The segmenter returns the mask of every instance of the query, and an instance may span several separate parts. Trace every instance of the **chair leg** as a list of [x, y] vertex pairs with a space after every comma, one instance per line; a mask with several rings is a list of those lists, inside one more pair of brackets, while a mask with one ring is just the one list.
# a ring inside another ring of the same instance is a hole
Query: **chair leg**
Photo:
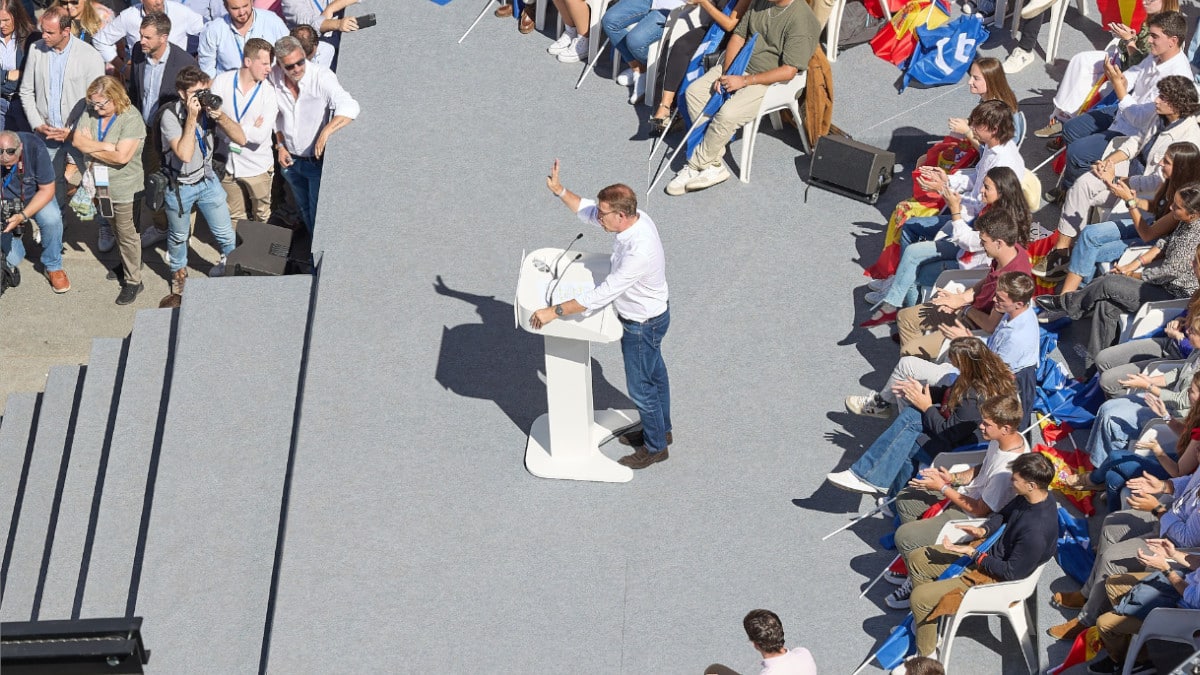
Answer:
[[538, 32], [541, 32], [544, 28], [545, 23], [546, 7], [550, 0], [541, 0], [536, 4], [535, 15], [535, 27]]
[[939, 634], [937, 650], [937, 660], [940, 661], [947, 672], [954, 672], [949, 669], [952, 643], [961, 622], [961, 617], [957, 614], [942, 617], [939, 621]]
[[739, 180], [744, 183], [748, 183], [752, 164], [754, 149], [754, 143], [758, 133], [758, 129], [761, 117], [757, 117], [742, 128], [742, 147], [740, 173]]
[[811, 145], [805, 127], [804, 123], [798, 103], [792, 101], [788, 107], [791, 112], [795, 121], [801, 140], [803, 150], [805, 154], [811, 154]]

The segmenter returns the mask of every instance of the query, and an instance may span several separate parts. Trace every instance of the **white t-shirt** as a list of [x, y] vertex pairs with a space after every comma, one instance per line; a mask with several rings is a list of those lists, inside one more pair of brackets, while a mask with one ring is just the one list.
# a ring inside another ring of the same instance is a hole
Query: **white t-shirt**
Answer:
[[810, 652], [803, 648], [791, 648], [783, 655], [763, 660], [760, 675], [817, 675], [817, 670], [815, 662]]
[[1022, 436], [1022, 445], [1014, 451], [1001, 451], [997, 441], [990, 441], [983, 460], [977, 473], [969, 483], [959, 490], [960, 494], [982, 500], [993, 512], [997, 512], [1016, 496], [1011, 481], [1011, 470], [1008, 464], [1029, 450], [1027, 442]]

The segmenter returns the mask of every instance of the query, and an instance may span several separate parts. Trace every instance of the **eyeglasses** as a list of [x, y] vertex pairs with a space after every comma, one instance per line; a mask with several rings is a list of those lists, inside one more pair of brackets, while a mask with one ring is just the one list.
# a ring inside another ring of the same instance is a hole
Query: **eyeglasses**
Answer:
[[299, 60], [290, 64], [280, 61], [280, 65], [286, 70], [291, 71], [303, 67], [305, 63], [305, 59], [303, 58]]
[[0, 148], [0, 155], [14, 156], [21, 150], [18, 148]]
[[97, 110], [106, 106], [112, 101], [109, 100], [99, 101], [90, 101], [89, 99], [88, 104], [92, 109]]
[[597, 219], [600, 220], [607, 216], [617, 213], [615, 210], [607, 211], [602, 211], [597, 208]]
[[66, 5], [75, 6], [82, 4], [82, 0], [65, 0], [64, 4]]

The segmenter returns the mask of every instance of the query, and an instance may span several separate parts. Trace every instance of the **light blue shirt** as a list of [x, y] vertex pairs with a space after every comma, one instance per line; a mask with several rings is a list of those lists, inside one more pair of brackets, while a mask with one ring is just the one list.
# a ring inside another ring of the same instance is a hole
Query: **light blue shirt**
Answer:
[[65, 126], [61, 111], [61, 102], [67, 65], [71, 50], [77, 38], [71, 37], [61, 53], [53, 49], [49, 49], [50, 69], [48, 100], [48, 122], [52, 127], [61, 128]]
[[200, 35], [198, 53], [198, 65], [211, 78], [222, 72], [242, 67], [244, 43], [249, 39], [259, 37], [274, 45], [275, 41], [289, 33], [282, 19], [272, 12], [254, 8], [252, 24], [245, 37], [239, 34], [233, 26], [231, 18], [226, 16], [208, 23]]
[[161, 91], [162, 81], [166, 63], [170, 55], [169, 45], [161, 58], [156, 62], [150, 57], [146, 55], [146, 63], [143, 75], [141, 108], [145, 122], [150, 123], [157, 110]]
[[1036, 367], [1038, 363], [1040, 336], [1039, 324], [1033, 311], [1028, 308], [1014, 319], [1007, 314], [1003, 316], [987, 342], [988, 347], [1007, 364], [1014, 373], [1028, 367]]

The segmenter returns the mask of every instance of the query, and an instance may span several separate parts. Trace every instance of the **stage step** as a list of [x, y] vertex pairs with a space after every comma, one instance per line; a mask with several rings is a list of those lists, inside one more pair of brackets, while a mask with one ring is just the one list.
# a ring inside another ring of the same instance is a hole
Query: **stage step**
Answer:
[[18, 505], [21, 498], [21, 481], [34, 437], [41, 398], [39, 393], [14, 393], [8, 397], [3, 425], [0, 425], [0, 510], [0, 542], [4, 543], [3, 562], [0, 568], [0, 598], [7, 585], [7, 570], [11, 560], [12, 534], [11, 528], [15, 516], [19, 517]]
[[106, 441], [111, 432], [125, 343], [121, 338], [93, 339], [70, 448], [70, 462], [67, 467], [40, 606], [39, 620], [73, 619], [80, 591], [79, 578], [93, 516], [99, 478], [103, 467]]
[[166, 403], [164, 383], [169, 376], [174, 334], [174, 312], [168, 309], [140, 310], [135, 317], [124, 365], [103, 483], [97, 498], [99, 502], [91, 550], [82, 572], [83, 595], [80, 618], [126, 617], [130, 601], [130, 586], [141, 533], [144, 506], [155, 445], [160, 439], [160, 427]]
[[255, 672], [262, 650], [267, 611], [313, 279], [308, 276], [190, 279], [181, 312], [165, 432], [135, 613], [146, 618], [142, 633], [156, 660], [179, 672]]
[[7, 621], [37, 620], [40, 600], [39, 586], [44, 574], [48, 542], [54, 529], [57, 503], [65, 464], [69, 459], [68, 447], [74, 421], [83, 367], [75, 365], [52, 367], [49, 372], [42, 400], [32, 453], [29, 457], [20, 503], [6, 579], [4, 596], [0, 603], [0, 619]]

